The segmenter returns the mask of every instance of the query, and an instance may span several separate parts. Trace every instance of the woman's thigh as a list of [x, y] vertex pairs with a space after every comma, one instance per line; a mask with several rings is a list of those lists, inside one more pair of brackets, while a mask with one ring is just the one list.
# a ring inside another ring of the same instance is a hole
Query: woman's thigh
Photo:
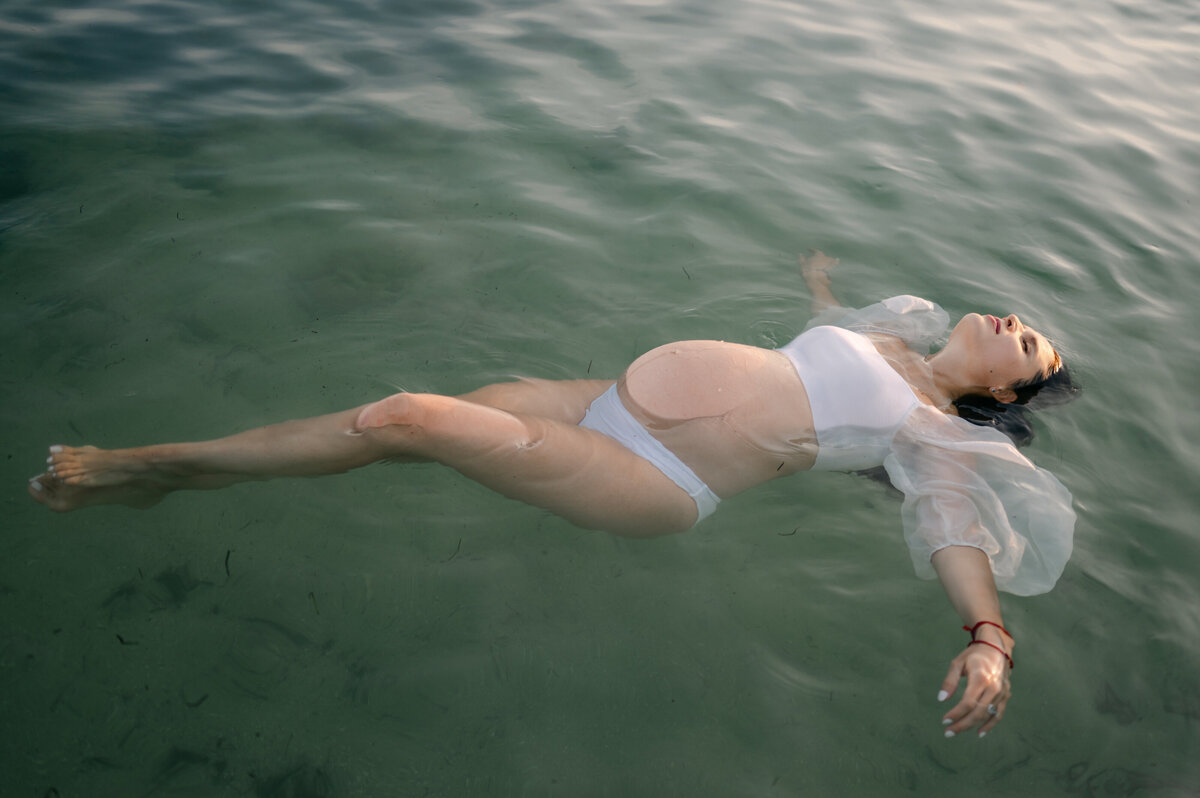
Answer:
[[602, 433], [550, 418], [514, 413], [479, 403], [429, 394], [398, 394], [363, 410], [358, 428], [400, 454], [413, 454], [435, 460], [506, 496], [548, 510], [581, 527], [632, 536], [650, 536], [685, 531], [696, 522], [697, 508], [690, 496], [654, 466]]
[[516, 381], [489, 385], [458, 397], [462, 400], [484, 405], [513, 413], [543, 417], [569, 424], [578, 424], [584, 416], [590, 404], [613, 384], [614, 380], [569, 380], [561, 381], [527, 378], [522, 378]]

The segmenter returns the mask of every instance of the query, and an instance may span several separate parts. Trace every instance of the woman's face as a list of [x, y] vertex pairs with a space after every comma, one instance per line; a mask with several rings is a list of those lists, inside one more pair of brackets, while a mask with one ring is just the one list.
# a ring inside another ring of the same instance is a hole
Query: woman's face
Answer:
[[1037, 379], [1056, 370], [1062, 364], [1059, 356], [1045, 336], [1024, 325], [1015, 314], [1003, 318], [972, 313], [964, 317], [952, 330], [948, 346], [959, 346], [972, 366], [979, 385], [1003, 388]]

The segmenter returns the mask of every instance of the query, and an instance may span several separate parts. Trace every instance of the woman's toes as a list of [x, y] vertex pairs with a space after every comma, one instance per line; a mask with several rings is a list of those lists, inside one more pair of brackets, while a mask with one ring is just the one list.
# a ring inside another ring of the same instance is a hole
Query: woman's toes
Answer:
[[54, 484], [43, 475], [29, 480], [28, 489], [29, 495], [37, 502], [53, 509], [53, 505], [57, 500], [57, 495]]

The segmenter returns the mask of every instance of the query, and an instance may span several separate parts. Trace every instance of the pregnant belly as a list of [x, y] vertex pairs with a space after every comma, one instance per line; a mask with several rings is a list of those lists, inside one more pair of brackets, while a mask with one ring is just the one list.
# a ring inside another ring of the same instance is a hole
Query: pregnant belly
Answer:
[[807, 395], [792, 365], [783, 354], [770, 350], [718, 341], [687, 341], [665, 345], [643, 355], [629, 367], [618, 384], [622, 400], [636, 419], [686, 463], [721, 496], [727, 496], [766, 480], [811, 467], [816, 450]]

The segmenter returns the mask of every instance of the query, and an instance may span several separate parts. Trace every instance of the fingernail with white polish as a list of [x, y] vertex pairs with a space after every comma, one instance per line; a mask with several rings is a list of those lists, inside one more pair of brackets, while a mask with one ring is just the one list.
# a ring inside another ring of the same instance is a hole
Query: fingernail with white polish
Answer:
[[952, 738], [955, 736], [955, 732], [952, 730], [946, 730], [945, 734], [945, 738]]
[[31, 480], [30, 484], [33, 489], [38, 492], [42, 492], [44, 490], [44, 486], [38, 481], [35, 479]]
[[52, 464], [53, 462], [53, 457], [47, 457], [46, 459], [46, 463], [48, 464]]
[[980, 731], [978, 735], [981, 739], [987, 735], [987, 731]]
[[949, 718], [944, 718], [942, 722], [942, 726], [947, 726], [953, 723], [953, 720]]
[[60, 445], [53, 445], [48, 448], [51, 453], [60, 453], [64, 448]]
[[943, 702], [948, 698], [949, 694], [946, 690], [939, 690], [937, 697], [938, 702]]

